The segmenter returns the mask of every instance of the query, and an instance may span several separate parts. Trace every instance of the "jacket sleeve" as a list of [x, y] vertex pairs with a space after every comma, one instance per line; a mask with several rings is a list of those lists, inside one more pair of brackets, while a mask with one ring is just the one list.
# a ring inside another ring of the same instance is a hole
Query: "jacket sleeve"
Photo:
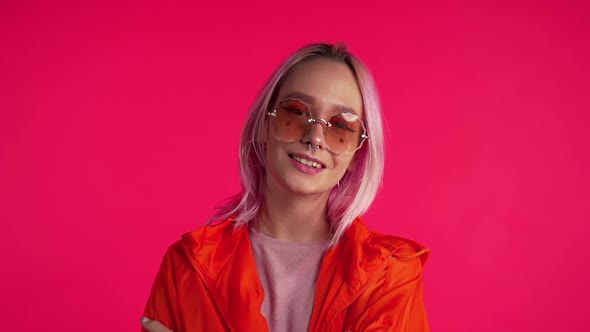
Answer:
[[420, 255], [406, 256], [399, 256], [393, 255], [389, 260], [383, 279], [370, 293], [366, 302], [364, 317], [358, 326], [358, 330], [366, 332], [381, 331], [410, 332], [429, 332], [429, 326], [423, 298], [423, 273], [422, 265], [426, 257], [417, 257]]
[[[170, 329], [175, 332], [179, 332], [178, 326], [179, 318], [177, 295], [177, 288], [175, 284], [174, 274], [174, 258], [173, 247], [170, 247], [164, 257], [153, 284], [143, 315], [153, 320], [157, 320]], [[142, 328], [142, 332], [148, 331]]]

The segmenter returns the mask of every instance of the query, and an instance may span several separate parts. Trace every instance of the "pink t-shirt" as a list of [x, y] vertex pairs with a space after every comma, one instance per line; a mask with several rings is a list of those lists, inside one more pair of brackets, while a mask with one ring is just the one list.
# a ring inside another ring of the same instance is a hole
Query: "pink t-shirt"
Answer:
[[309, 242], [292, 242], [273, 238], [258, 232], [251, 226], [249, 231], [257, 269], [265, 294], [261, 309], [262, 314], [266, 317], [271, 332], [276, 331], [294, 332], [307, 331], [312, 312], [317, 278], [323, 256], [331, 241]]

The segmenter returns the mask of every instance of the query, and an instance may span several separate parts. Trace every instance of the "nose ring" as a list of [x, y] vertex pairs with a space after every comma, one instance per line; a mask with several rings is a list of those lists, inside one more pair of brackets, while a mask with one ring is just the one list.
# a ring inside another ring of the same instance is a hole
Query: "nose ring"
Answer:
[[[312, 150], [312, 143], [308, 143], [307, 150]], [[313, 148], [314, 151], [317, 151], [319, 148], [319, 146], [315, 146], [317, 147]]]

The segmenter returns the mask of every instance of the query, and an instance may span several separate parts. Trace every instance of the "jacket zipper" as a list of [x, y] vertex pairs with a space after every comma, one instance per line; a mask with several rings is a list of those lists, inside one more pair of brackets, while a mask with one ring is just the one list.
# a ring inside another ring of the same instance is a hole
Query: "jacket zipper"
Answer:
[[392, 256], [390, 255], [382, 265], [379, 269], [379, 270], [362, 288], [358, 290], [354, 297], [353, 297], [340, 309], [334, 314], [329, 323], [326, 328], [330, 328], [334, 320], [340, 313], [351, 305], [367, 288], [375, 282], [383, 270], [384, 270]]
[[210, 295], [213, 299], [214, 304], [220, 313], [229, 332], [233, 332], [235, 330], [231, 326], [229, 322], [230, 321], [228, 316], [220, 302], [220, 301], [212, 290], [212, 288], [209, 284], [208, 279], [204, 278], [204, 273], [196, 263], [186, 247], [185, 247], [183, 243], [183, 247], [187, 256], [193, 267], [205, 285]]

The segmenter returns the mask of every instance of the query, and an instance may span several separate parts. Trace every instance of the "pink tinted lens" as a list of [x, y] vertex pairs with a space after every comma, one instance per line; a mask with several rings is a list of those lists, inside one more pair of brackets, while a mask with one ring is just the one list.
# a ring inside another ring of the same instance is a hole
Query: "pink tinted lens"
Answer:
[[275, 135], [280, 141], [292, 142], [300, 140], [304, 136], [309, 125], [309, 118], [307, 115], [306, 111], [300, 108], [292, 108], [279, 106], [276, 110], [276, 113], [272, 122]]
[[338, 154], [343, 154], [350, 153], [356, 150], [362, 141], [361, 135], [364, 134], [364, 128], [361, 120], [356, 114], [350, 113], [341, 113], [333, 117], [330, 121], [331, 126], [327, 127], [325, 140], [330, 150]]

